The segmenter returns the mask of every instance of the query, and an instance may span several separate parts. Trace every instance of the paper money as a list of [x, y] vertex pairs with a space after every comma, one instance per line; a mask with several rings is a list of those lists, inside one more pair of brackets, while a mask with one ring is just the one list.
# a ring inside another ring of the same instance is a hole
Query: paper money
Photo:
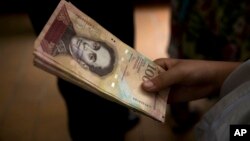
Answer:
[[109, 100], [116, 102], [159, 121], [164, 122], [167, 109], [167, 104], [168, 90], [157, 93], [148, 93], [141, 89], [141, 83], [156, 76], [163, 70], [153, 62], [124, 43], [119, 39], [77, 8], [72, 4], [62, 0], [60, 2], [35, 42], [34, 55], [34, 65], [50, 73], [60, 77]]

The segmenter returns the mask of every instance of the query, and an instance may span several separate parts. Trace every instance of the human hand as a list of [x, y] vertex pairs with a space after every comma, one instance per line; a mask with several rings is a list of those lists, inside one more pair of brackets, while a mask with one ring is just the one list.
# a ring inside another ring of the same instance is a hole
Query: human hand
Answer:
[[189, 101], [201, 98], [207, 97], [214, 94], [218, 94], [221, 86], [225, 79], [241, 62], [233, 62], [213, 61], [191, 60], [186, 60], [172, 59], [164, 58], [155, 60], [155, 63], [161, 66], [165, 71], [161, 73], [156, 77], [151, 80], [142, 83], [142, 88], [149, 92], [156, 92], [170, 87], [170, 91], [168, 101], [168, 103], [182, 102]]

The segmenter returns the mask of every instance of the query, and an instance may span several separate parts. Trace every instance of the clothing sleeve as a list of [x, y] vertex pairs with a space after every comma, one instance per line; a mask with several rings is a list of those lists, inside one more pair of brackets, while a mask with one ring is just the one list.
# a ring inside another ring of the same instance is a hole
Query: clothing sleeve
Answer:
[[248, 60], [245, 62], [237, 68], [236, 69], [236, 70], [231, 73], [224, 82], [221, 89], [220, 96], [221, 98], [230, 93], [233, 89], [237, 88], [237, 87], [245, 82], [250, 80], [250, 60]]
[[195, 130], [196, 139], [202, 141], [228, 141], [230, 136], [230, 125], [235, 124], [250, 124], [250, 73], [249, 75], [250, 69], [250, 60], [245, 62], [233, 71], [225, 81], [222, 87], [220, 100], [203, 116], [200, 122], [196, 125]]

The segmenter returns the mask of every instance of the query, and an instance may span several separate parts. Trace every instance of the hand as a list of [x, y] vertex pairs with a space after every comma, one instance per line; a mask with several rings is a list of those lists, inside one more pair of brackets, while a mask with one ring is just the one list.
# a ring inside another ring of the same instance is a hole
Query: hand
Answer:
[[207, 97], [214, 94], [218, 94], [219, 90], [225, 79], [241, 62], [233, 62], [213, 61], [191, 60], [187, 60], [171, 59], [165, 58], [163, 59], [159, 59], [155, 60], [155, 63], [161, 66], [165, 71], [161, 73], [156, 77], [151, 80], [143, 82], [142, 87], [145, 90], [149, 92], [156, 92], [170, 87], [170, 91], [168, 101], [168, 103], [181, 102], [189, 101], [201, 98]]

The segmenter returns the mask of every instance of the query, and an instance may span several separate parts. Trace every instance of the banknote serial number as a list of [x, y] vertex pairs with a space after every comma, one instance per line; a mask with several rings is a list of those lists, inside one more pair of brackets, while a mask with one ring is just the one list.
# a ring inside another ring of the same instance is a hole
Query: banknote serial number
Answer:
[[144, 102], [134, 97], [133, 96], [133, 100], [140, 104], [141, 104], [149, 108], [152, 108], [152, 106], [148, 104], [147, 104]]

